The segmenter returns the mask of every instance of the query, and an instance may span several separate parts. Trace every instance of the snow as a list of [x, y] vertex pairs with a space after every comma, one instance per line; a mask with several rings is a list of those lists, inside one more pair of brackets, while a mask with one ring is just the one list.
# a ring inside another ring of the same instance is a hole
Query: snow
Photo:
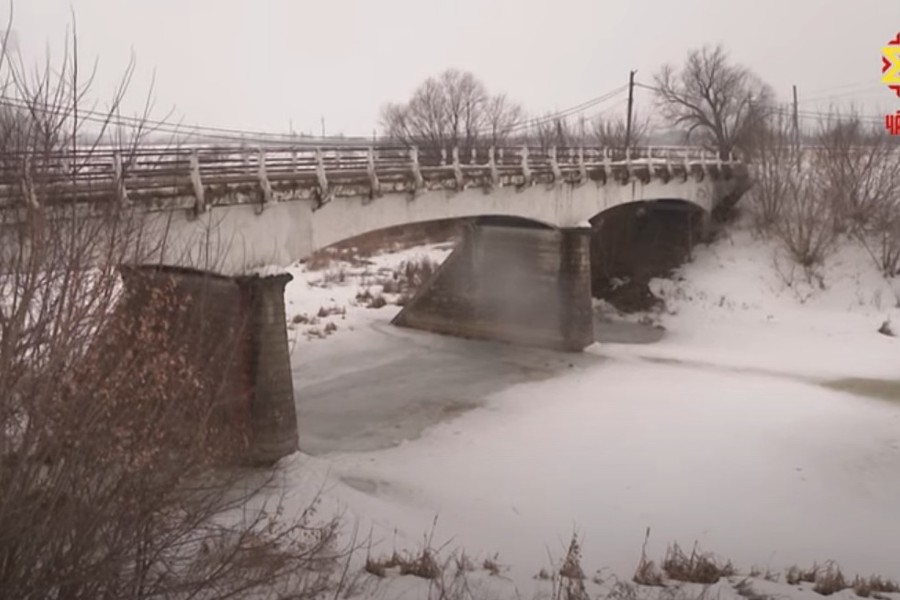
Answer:
[[[317, 287], [325, 276], [294, 266], [288, 292], [288, 318], [332, 305], [347, 312], [327, 317], [340, 327], [326, 339], [295, 337], [293, 360], [300, 421], [302, 450], [280, 463], [291, 504], [299, 509], [324, 485], [324, 508], [341, 512], [348, 528], [371, 533], [374, 555], [421, 548], [423, 535], [434, 535], [433, 545], [464, 550], [474, 557], [494, 556], [509, 569], [499, 578], [473, 573], [474, 582], [491, 586], [491, 594], [519, 592], [523, 598], [550, 589], [533, 576], [563, 554], [573, 531], [583, 536], [583, 564], [588, 575], [603, 568], [605, 583], [590, 590], [608, 593], [615, 579], [629, 581], [639, 558], [646, 529], [651, 528], [647, 556], [658, 561], [672, 541], [689, 548], [695, 541], [746, 571], [755, 566], [776, 571], [835, 559], [851, 579], [854, 573], [900, 578], [900, 403], [836, 390], [833, 382], [850, 378], [900, 380], [900, 340], [876, 333], [885, 319], [900, 322], [900, 282], [881, 279], [867, 254], [846, 245], [821, 270], [825, 289], [799, 272], [792, 275], [775, 245], [739, 231], [705, 249], [672, 280], [654, 280], [653, 286], [667, 301], [667, 312], [651, 316], [666, 328], [666, 336], [656, 344], [596, 344], [579, 356], [447, 338], [388, 326], [397, 306], [372, 309], [353, 305], [357, 291], [371, 282], [373, 273], [419, 256], [443, 257], [450, 249], [429, 247], [373, 257], [371, 265], [346, 268], [345, 283]], [[407, 577], [390, 579], [364, 597], [425, 597], [424, 583]], [[756, 579], [752, 585], [759, 592], [788, 597], [820, 597], [809, 590]], [[724, 598], [738, 598], [731, 582], [710, 590]], [[700, 588], [686, 587], [684, 597], [697, 597]], [[640, 597], [655, 597], [656, 591], [643, 589]]]
[[[294, 277], [285, 288], [285, 307], [291, 341], [295, 346], [293, 353], [297, 360], [303, 360], [305, 352], [300, 342], [320, 341], [320, 335], [329, 323], [337, 327], [329, 338], [341, 337], [377, 320], [390, 320], [400, 308], [390, 303], [397, 300], [397, 294], [384, 294], [382, 281], [393, 278], [393, 272], [407, 262], [429, 260], [440, 264], [452, 250], [452, 244], [432, 244], [373, 256], [353, 262], [335, 259], [323, 270], [311, 270], [299, 262], [285, 270]], [[368, 308], [364, 302], [355, 300], [358, 294], [367, 290], [374, 295], [383, 295], [390, 304], [380, 308]], [[312, 323], [293, 322], [296, 317], [307, 317]], [[320, 312], [325, 316], [319, 317]]]

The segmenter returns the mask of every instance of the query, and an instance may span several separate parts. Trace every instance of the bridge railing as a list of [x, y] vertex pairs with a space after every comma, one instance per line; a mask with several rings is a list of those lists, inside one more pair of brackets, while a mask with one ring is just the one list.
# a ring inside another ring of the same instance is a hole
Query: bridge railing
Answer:
[[715, 153], [700, 148], [663, 146], [630, 148], [521, 146], [481, 147], [461, 151], [457, 148], [420, 150], [403, 146], [351, 147], [344, 146], [318, 147], [277, 145], [257, 147], [241, 146], [217, 146], [158, 148], [135, 148], [123, 151], [106, 148], [89, 151], [72, 150], [46, 154], [0, 153], [0, 202], [7, 206], [17, 199], [34, 200], [38, 197], [89, 199], [112, 195], [124, 201], [130, 193], [140, 196], [145, 192], [171, 196], [191, 192], [201, 195], [203, 186], [218, 184], [228, 185], [259, 184], [265, 190], [275, 183], [288, 181], [325, 189], [331, 184], [365, 178], [374, 183], [380, 178], [401, 176], [427, 179], [436, 175], [451, 175], [458, 178], [466, 174], [479, 173], [493, 176], [527, 172], [560, 174], [564, 172], [616, 165], [675, 165], [736, 163], [734, 156], [724, 161]]

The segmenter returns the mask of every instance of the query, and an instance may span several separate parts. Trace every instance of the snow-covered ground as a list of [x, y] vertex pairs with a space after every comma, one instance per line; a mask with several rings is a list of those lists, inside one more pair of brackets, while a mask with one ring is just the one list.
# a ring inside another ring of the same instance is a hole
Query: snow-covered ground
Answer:
[[[597, 343], [580, 356], [442, 337], [388, 325], [400, 307], [367, 308], [354, 300], [361, 288], [374, 287], [375, 272], [421, 256], [446, 257], [448, 247], [425, 247], [374, 257], [369, 266], [331, 266], [323, 272], [296, 267], [286, 295], [288, 317], [334, 312], [315, 323], [294, 324], [293, 359], [302, 451], [281, 463], [291, 505], [301, 508], [324, 484], [324, 509], [341, 511], [346, 524], [372, 538], [372, 556], [420, 548], [427, 533], [434, 548], [463, 549], [478, 560], [498, 553], [503, 577], [479, 576], [498, 598], [517, 590], [522, 599], [551, 588], [533, 577], [563, 555], [573, 531], [583, 537], [583, 565], [589, 576], [599, 569], [605, 586], [590, 588], [598, 594], [633, 574], [649, 527], [648, 557], [659, 560], [670, 542], [699, 546], [731, 560], [745, 572], [755, 566], [774, 571], [835, 559], [848, 575], [876, 573], [900, 580], [900, 340], [876, 333], [886, 319], [900, 331], [900, 282], [884, 282], [863, 252], [847, 246], [823, 269], [824, 287], [791, 270], [772, 245], [739, 231], [704, 249], [672, 280], [654, 281], [655, 291], [666, 299], [667, 312], [653, 316], [667, 328], [661, 342], [640, 345]], [[408, 577], [365, 588], [369, 597], [423, 597], [425, 585]], [[754, 580], [756, 592], [791, 597], [816, 596], [785, 584]], [[733, 586], [723, 584], [707, 593], [734, 598]], [[876, 389], [882, 397], [837, 391]], [[319, 338], [328, 321], [338, 328]], [[686, 597], [697, 597], [700, 589], [685, 588]]]

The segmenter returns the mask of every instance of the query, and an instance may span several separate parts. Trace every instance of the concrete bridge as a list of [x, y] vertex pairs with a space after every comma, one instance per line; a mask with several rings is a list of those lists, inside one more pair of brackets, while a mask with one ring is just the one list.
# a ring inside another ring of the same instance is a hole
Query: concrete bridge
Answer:
[[[744, 171], [739, 160], [722, 161], [717, 154], [687, 147], [634, 148], [627, 151], [598, 148], [487, 148], [474, 150], [465, 158], [452, 149], [437, 160], [420, 160], [416, 148], [311, 148], [278, 146], [265, 148], [208, 147], [179, 149], [135, 149], [129, 152], [95, 151], [78, 160], [66, 155], [43, 157], [44, 165], [30, 164], [41, 180], [24, 182], [15, 169], [0, 173], [0, 207], [63, 198], [86, 208], [113, 202], [136, 206], [167, 233], [167, 246], [155, 262], [175, 266], [190, 266], [236, 276], [263, 265], [288, 265], [334, 243], [371, 231], [402, 224], [450, 218], [489, 216], [517, 217], [559, 229], [580, 227], [609, 208], [632, 202], [678, 199], [692, 204], [708, 214], [731, 201]], [[69, 163], [79, 164], [75, 175]]]
[[[713, 213], [734, 204], [746, 187], [746, 172], [742, 162], [692, 148], [482, 148], [462, 157], [454, 148], [422, 158], [416, 148], [205, 147], [181, 149], [136, 148], [130, 152], [95, 151], [82, 158], [65, 155], [42, 157], [42, 162], [0, 171], [0, 208], [8, 212], [35, 210], [58, 215], [90, 215], [113, 203], [133, 209], [145, 219], [150, 236], [167, 240], [143, 267], [129, 269], [126, 285], [179, 282], [176, 288], [192, 299], [199, 290], [212, 290], [215, 302], [237, 308], [223, 313], [249, 322], [237, 368], [249, 372], [249, 380], [236, 393], [251, 405], [255, 460], [271, 461], [296, 449], [296, 425], [282, 292], [290, 276], [260, 277], [251, 274], [264, 265], [288, 265], [334, 243], [368, 232], [398, 225], [452, 218], [495, 218], [470, 231], [447, 261], [396, 317], [395, 324], [449, 334], [545, 346], [576, 352], [593, 342], [590, 269], [592, 224], [608, 210], [628, 204], [675, 200], [695, 208], [705, 224]], [[222, 318], [213, 310], [205, 318]]]

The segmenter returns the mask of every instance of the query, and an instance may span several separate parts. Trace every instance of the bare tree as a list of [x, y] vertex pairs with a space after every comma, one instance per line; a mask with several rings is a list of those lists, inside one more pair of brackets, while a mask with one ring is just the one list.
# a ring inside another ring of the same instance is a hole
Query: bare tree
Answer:
[[849, 234], [863, 244], [886, 276], [893, 276], [900, 272], [900, 154], [900, 148], [876, 126], [866, 125], [855, 112], [845, 116], [836, 114], [823, 121], [814, 142], [813, 163], [817, 176], [821, 179], [824, 193], [833, 207], [833, 226], [836, 232]]
[[775, 233], [782, 242], [792, 258], [810, 277], [834, 248], [837, 241], [837, 235], [832, 227], [833, 217], [833, 206], [822, 193], [821, 182], [815, 179], [814, 173], [802, 172], [795, 177], [788, 177], [784, 183], [786, 190], [780, 210], [780, 217], [774, 226]]
[[801, 174], [800, 166], [800, 149], [794, 142], [792, 122], [783, 116], [777, 115], [770, 119], [758, 134], [750, 158], [749, 166], [753, 184], [748, 196], [749, 206], [757, 232], [763, 234], [771, 233], [784, 215], [785, 206], [792, 201], [791, 195], [797, 191]]
[[560, 148], [570, 146], [579, 145], [580, 141], [579, 137], [575, 135], [569, 123], [565, 118], [555, 117], [551, 114], [535, 120], [528, 137], [543, 151], [545, 151], [553, 147]]
[[405, 144], [419, 146], [423, 156], [433, 160], [440, 156], [441, 151], [456, 148], [465, 156], [474, 148], [490, 144], [498, 145], [509, 135], [521, 118], [521, 108], [503, 95], [490, 95], [483, 83], [471, 73], [450, 69], [442, 73], [436, 78], [429, 78], [414, 91], [410, 100], [405, 103], [389, 104], [381, 110], [381, 124], [386, 135]]
[[722, 46], [706, 47], [689, 51], [683, 66], [679, 69], [666, 64], [654, 77], [658, 102], [663, 113], [674, 126], [686, 128], [689, 137], [696, 136], [699, 141], [725, 158], [735, 149], [747, 149], [754, 131], [770, 112], [773, 96], [771, 89], [747, 68], [730, 63], [726, 52]]
[[[627, 128], [627, 120], [622, 118], [610, 120], [599, 117], [592, 123], [592, 141], [603, 147], [621, 149], [626, 148]], [[640, 118], [636, 112], [632, 119], [632, 125], [630, 147], [640, 146], [646, 144], [649, 128], [649, 120]]]
[[98, 155], [97, 146], [122, 97], [117, 93], [109, 115], [91, 132], [85, 130], [80, 105], [92, 79], [79, 80], [75, 37], [64, 63], [32, 78], [4, 52], [0, 54], [0, 85], [9, 104], [16, 107], [0, 140], [0, 154], [17, 184], [6, 188], [0, 212], [0, 482], [0, 590], [9, 598], [158, 598], [313, 597], [326, 589], [335, 554], [335, 522], [316, 525], [311, 508], [290, 519], [257, 494], [265, 482], [255, 484], [226, 467], [246, 444], [242, 420], [233, 360], [242, 346], [244, 322], [236, 318], [228, 331], [212, 331], [204, 316], [212, 304], [211, 289], [203, 287], [188, 301], [163, 274], [155, 282], [122, 268], [123, 263], [143, 263], [158, 255], [162, 242], [147, 232], [143, 213], [119, 201], [114, 192], [88, 206], [67, 181], [60, 185], [59, 170], [74, 179]]
[[837, 113], [823, 122], [815, 139], [816, 153], [816, 164], [835, 205], [836, 228], [841, 232], [860, 233], [885, 216], [882, 210], [895, 203], [900, 189], [900, 176], [896, 173], [900, 158], [897, 146], [875, 126], [865, 125], [855, 113], [844, 117]]
[[496, 147], [507, 141], [512, 134], [525, 118], [524, 112], [521, 106], [511, 101], [506, 94], [491, 95], [485, 104], [485, 115], [486, 123], [484, 141], [491, 146]]

